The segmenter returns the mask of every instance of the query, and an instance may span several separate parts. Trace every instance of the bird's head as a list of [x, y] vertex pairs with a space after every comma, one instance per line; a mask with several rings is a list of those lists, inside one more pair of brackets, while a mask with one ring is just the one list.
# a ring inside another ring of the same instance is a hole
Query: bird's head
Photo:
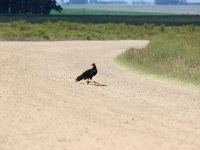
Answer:
[[92, 63], [91, 66], [95, 67], [96, 66], [95, 63]]

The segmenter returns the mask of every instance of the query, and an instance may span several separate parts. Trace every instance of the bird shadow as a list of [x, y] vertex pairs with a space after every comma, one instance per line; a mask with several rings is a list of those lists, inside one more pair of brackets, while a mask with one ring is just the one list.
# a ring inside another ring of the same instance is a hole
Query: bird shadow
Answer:
[[89, 80], [87, 82], [88, 85], [99, 86], [108, 86], [104, 84], [102, 84], [100, 83], [95, 81]]

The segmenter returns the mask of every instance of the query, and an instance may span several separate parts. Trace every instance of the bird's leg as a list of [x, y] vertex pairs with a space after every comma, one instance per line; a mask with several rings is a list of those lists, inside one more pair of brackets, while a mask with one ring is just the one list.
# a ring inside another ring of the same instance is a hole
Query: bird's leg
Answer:
[[87, 80], [87, 84], [92, 83], [92, 78], [90, 78]]
[[91, 81], [87, 80], [87, 84], [91, 83], [89, 82]]

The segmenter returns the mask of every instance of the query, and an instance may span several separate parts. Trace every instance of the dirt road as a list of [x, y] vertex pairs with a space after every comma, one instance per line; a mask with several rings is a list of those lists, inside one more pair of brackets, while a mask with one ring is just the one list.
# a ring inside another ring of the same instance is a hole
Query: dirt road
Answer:
[[[66, 42], [0, 42], [0, 150], [200, 150], [200, 91], [187, 88], [127, 72], [118, 66], [113, 64], [112, 59], [118, 54], [127, 48], [132, 47], [140, 48], [147, 45], [148, 41], [70, 41]], [[74, 78], [90, 66], [94, 61], [97, 65], [98, 73], [94, 80], [107, 86], [99, 86], [87, 85], [85, 81], [76, 83]]]

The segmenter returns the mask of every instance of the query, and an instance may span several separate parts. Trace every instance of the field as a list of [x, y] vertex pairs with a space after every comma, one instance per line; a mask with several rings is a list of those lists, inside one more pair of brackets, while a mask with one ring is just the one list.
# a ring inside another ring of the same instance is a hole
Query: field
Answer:
[[159, 25], [165, 24], [166, 25], [192, 25], [192, 24], [196, 25], [200, 25], [200, 15], [146, 15], [96, 15], [58, 15], [38, 16], [32, 16], [26, 15], [28, 16], [21, 15], [23, 16], [17, 15], [13, 15], [11, 16], [1, 16], [0, 18], [0, 22], [5, 23], [9, 23], [11, 22], [24, 20], [28, 22], [35, 23], [56, 22], [60, 21], [71, 22], [81, 23], [88, 24], [93, 24], [114, 23], [123, 23], [133, 25], [142, 25], [145, 23]]
[[144, 14], [150, 14], [154, 13], [161, 14], [183, 14], [187, 15], [191, 14], [196, 15], [200, 15], [200, 5], [177, 5], [179, 6], [173, 5], [134, 5], [106, 5], [100, 4], [96, 5], [95, 4], [91, 5], [65, 5], [64, 8], [65, 8], [64, 15], [67, 9], [68, 10], [81, 10], [85, 9], [87, 13], [87, 10], [93, 10], [93, 12], [97, 11], [113, 12], [117, 12], [133, 14], [133, 15], [139, 13]]
[[124, 23], [128, 24], [141, 25], [145, 23], [161, 25], [161, 24], [170, 25], [182, 25], [191, 24], [200, 25], [200, 6], [196, 5], [178, 6], [166, 6], [144, 5], [66, 5], [62, 7], [65, 9], [60, 13], [53, 11], [52, 10], [51, 15], [45, 16], [34, 16], [30, 15], [24, 16], [25, 15], [1, 16], [0, 18], [0, 22], [10, 22], [24, 20], [34, 23], [40, 23], [50, 21], [54, 22], [61, 21], [65, 21], [83, 23], [90, 23], [94, 24], [105, 23]]
[[104, 10], [91, 8], [87, 8], [83, 7], [84, 8], [64, 8], [62, 12], [61, 13], [54, 11], [51, 12], [51, 15], [128, 15], [132, 16], [132, 15], [136, 16], [140, 16], [147, 15], [145, 16], [154, 15], [177, 15], [172, 13], [167, 13], [151, 12], [142, 12], [126, 11], [108, 10], [110, 9], [106, 10]]

